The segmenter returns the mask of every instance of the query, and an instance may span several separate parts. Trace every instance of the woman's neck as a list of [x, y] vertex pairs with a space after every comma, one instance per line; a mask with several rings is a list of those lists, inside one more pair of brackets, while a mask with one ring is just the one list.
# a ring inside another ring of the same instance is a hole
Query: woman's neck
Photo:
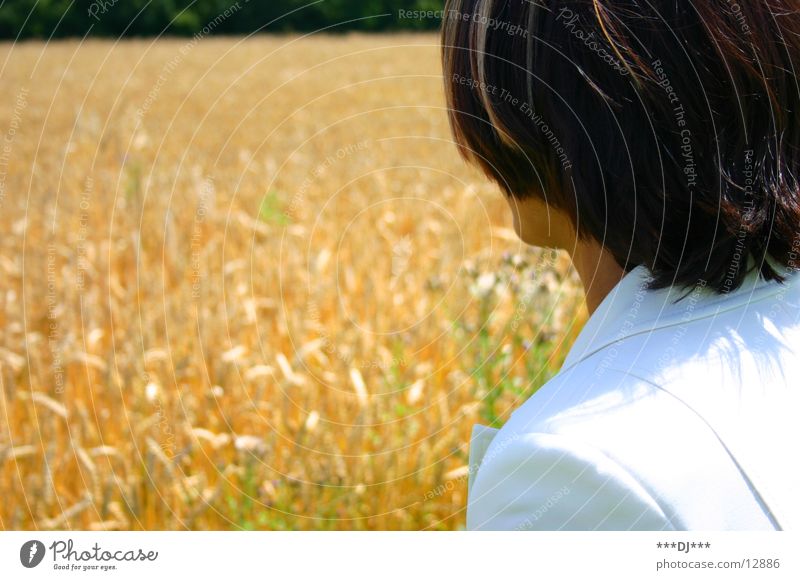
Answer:
[[609, 252], [594, 240], [583, 241], [579, 240], [571, 253], [571, 259], [584, 287], [586, 298], [587, 309], [590, 315], [595, 311], [602, 301], [625, 275], [625, 271], [620, 267]]

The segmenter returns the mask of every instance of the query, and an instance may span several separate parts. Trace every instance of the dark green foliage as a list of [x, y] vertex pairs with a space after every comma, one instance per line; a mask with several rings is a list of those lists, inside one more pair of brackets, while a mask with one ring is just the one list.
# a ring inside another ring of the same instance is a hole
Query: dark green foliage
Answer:
[[445, 0], [164, 0], [37, 0], [7, 0], [0, 5], [0, 39], [47, 38], [95, 36], [107, 37], [212, 34], [246, 34], [257, 31], [272, 32], [306, 32], [324, 29], [331, 32], [353, 31], [432, 30], [439, 27], [439, 17], [401, 17], [401, 11], [442, 9]]

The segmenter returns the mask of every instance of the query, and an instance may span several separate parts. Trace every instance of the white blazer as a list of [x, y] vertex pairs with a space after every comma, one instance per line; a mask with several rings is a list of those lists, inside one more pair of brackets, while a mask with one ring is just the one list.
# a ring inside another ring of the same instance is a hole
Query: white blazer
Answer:
[[718, 296], [704, 286], [647, 291], [648, 270], [642, 265], [625, 275], [585, 324], [559, 373], [516, 410], [500, 431], [476, 425], [470, 447], [467, 528], [474, 530], [747, 530], [800, 529], [800, 468], [800, 278], [796, 272], [789, 273], [785, 285], [759, 280], [754, 270], [738, 290]]

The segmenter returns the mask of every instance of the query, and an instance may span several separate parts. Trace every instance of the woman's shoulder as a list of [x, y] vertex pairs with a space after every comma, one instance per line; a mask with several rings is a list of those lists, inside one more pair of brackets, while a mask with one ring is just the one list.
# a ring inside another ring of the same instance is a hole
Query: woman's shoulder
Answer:
[[[487, 452], [493, 460], [480, 468], [483, 484], [477, 485], [476, 494], [496, 475], [499, 480], [510, 479], [503, 485], [531, 485], [530, 477], [548, 473], [539, 490], [560, 489], [559, 482], [571, 489], [578, 479], [602, 502], [630, 493], [631, 498], [638, 498], [634, 512], [650, 504], [649, 517], [661, 513], [665, 518], [662, 525], [682, 529], [772, 529], [772, 523], [748, 486], [748, 482], [714, 431], [701, 417], [670, 393], [633, 375], [611, 368], [597, 375], [577, 366], [573, 371], [548, 383], [516, 411], [494, 438]], [[527, 465], [526, 469], [509, 468], [520, 463]], [[603, 525], [616, 526], [614, 517]], [[625, 519], [624, 530], [633, 523]], [[549, 515], [557, 517], [557, 510]]]
[[[492, 461], [480, 469], [475, 488], [477, 496], [488, 486], [506, 487], [511, 495], [530, 486], [542, 474], [548, 474], [536, 493], [522, 494], [533, 502], [549, 497], [545, 492], [559, 489], [557, 484], [579, 474], [588, 502], [593, 488], [608, 503], [621, 493], [643, 500], [633, 511], [650, 504], [648, 513], [657, 520], [663, 514], [670, 526], [680, 529], [789, 529], [800, 525], [800, 504], [794, 491], [800, 486], [800, 474], [785, 460], [791, 443], [800, 439], [800, 425], [795, 416], [800, 403], [800, 287], [795, 276], [784, 285], [756, 283], [729, 296], [690, 295], [678, 309], [660, 295], [644, 293], [634, 309], [621, 299], [622, 308], [607, 302], [602, 318], [589, 323], [578, 340], [582, 340], [561, 371], [515, 411], [485, 451]], [[630, 287], [618, 297], [631, 297]], [[575, 492], [570, 501], [583, 497]], [[571, 509], [564, 499], [562, 509]]]

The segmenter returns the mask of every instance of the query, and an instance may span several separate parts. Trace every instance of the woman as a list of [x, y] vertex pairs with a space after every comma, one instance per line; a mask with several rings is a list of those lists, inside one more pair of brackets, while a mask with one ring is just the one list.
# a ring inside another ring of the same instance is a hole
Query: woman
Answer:
[[800, 128], [797, 123], [800, 98], [795, 66], [800, 63], [800, 16], [792, 0], [767, 0], [737, 4], [727, 0], [678, 1], [548, 0], [450, 0], [443, 25], [443, 67], [451, 127], [461, 153], [498, 183], [510, 204], [517, 233], [526, 243], [568, 250], [585, 288], [590, 316], [558, 375], [515, 411], [500, 431], [476, 426], [471, 444], [467, 528], [472, 529], [562, 530], [755, 530], [800, 528], [799, 476], [796, 447], [800, 437], [800, 281], [796, 272], [800, 241]]

